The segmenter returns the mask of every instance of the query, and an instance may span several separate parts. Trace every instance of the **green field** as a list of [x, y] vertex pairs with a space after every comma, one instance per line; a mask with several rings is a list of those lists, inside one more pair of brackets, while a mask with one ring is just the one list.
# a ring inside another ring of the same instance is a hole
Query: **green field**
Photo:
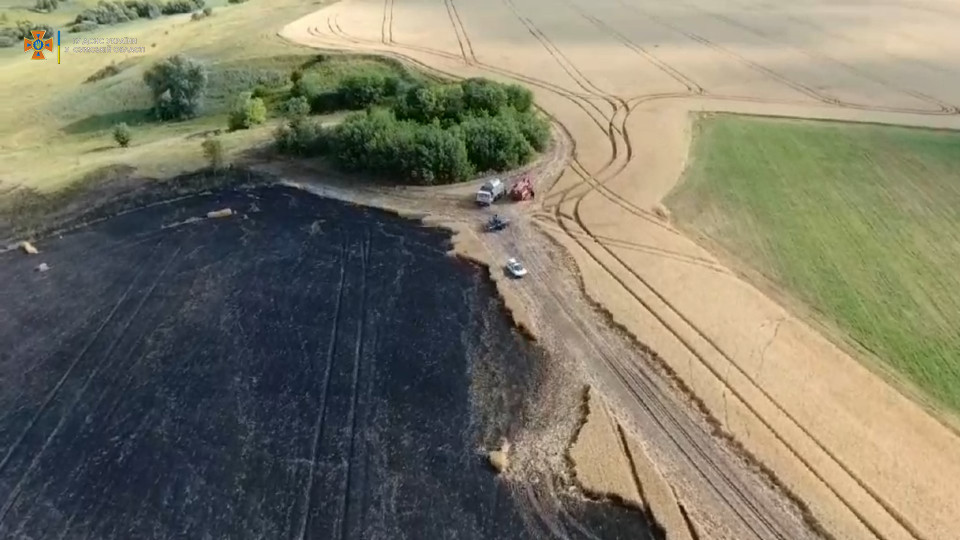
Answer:
[[852, 342], [874, 353], [939, 403], [960, 411], [960, 133], [882, 126], [715, 115], [700, 119], [695, 137], [690, 164], [683, 181], [667, 201], [679, 223], [756, 270], [790, 296], [811, 307], [821, 321], [838, 328]]

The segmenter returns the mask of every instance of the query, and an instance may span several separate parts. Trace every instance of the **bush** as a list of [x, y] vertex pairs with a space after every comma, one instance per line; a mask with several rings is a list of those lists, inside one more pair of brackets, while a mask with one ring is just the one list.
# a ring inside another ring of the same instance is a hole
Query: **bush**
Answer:
[[461, 84], [463, 95], [463, 104], [466, 111], [476, 115], [496, 115], [502, 108], [508, 104], [507, 92], [504, 85], [484, 79], [473, 78], [465, 80]]
[[311, 106], [307, 98], [303, 97], [292, 97], [285, 102], [283, 106], [284, 115], [291, 119], [302, 118], [310, 114], [311, 110]]
[[232, 130], [247, 129], [255, 125], [262, 124], [266, 119], [267, 109], [262, 99], [252, 97], [252, 92], [243, 92], [235, 100], [230, 112], [228, 120], [228, 127]]
[[422, 123], [429, 123], [443, 115], [442, 97], [443, 88], [439, 85], [418, 85], [408, 89], [402, 99], [397, 105], [398, 117]]
[[84, 82], [87, 83], [93, 83], [119, 74], [123, 69], [114, 62], [110, 62], [112, 63], [98, 70], [88, 77]]
[[99, 24], [94, 21], [85, 21], [78, 24], [76, 22], [69, 30], [74, 33], [85, 32], [89, 32], [95, 30], [99, 28]]
[[83, 10], [75, 19], [73, 24], [78, 25], [88, 22], [92, 22], [102, 25], [111, 25], [123, 23], [138, 19], [140, 16], [138, 10], [128, 4], [123, 4], [119, 2], [108, 2], [102, 1], [96, 7]]
[[325, 153], [329, 147], [329, 134], [327, 130], [318, 124], [304, 117], [290, 119], [288, 123], [278, 127], [274, 134], [274, 139], [277, 150], [285, 154], [300, 156], [313, 156]]
[[214, 170], [219, 170], [223, 168], [225, 161], [225, 154], [222, 143], [219, 138], [206, 138], [201, 145], [203, 154], [210, 166]]
[[348, 77], [342, 80], [338, 87], [337, 92], [341, 106], [353, 110], [362, 109], [383, 103], [387, 98], [395, 97], [400, 88], [400, 81], [395, 77], [386, 77], [376, 74], [362, 74]]
[[58, 0], [36, 0], [35, 9], [39, 11], [55, 11], [58, 7]]
[[473, 174], [473, 169], [464, 140], [451, 130], [444, 130], [437, 124], [413, 125], [413, 137], [408, 152], [401, 152], [401, 163], [398, 171], [417, 183], [430, 185], [434, 184], [464, 181]]
[[207, 83], [206, 69], [198, 62], [181, 55], [175, 55], [155, 64], [144, 73], [144, 81], [150, 88], [155, 101], [154, 112], [161, 120], [175, 120], [189, 118], [197, 115], [201, 106]]
[[462, 123], [461, 128], [470, 159], [478, 171], [501, 171], [515, 168], [528, 161], [533, 156], [533, 148], [518, 127], [516, 122], [506, 116], [492, 117], [487, 116], [471, 118]]
[[17, 22], [16, 28], [9, 28], [10, 36], [17, 40], [22, 40], [28, 38], [32, 39], [33, 35], [33, 31], [44, 31], [44, 38], [48, 39], [56, 36], [56, 31], [48, 25], [44, 24], [34, 23], [24, 20], [22, 20]]
[[451, 130], [445, 130], [436, 123], [424, 125], [409, 121], [398, 121], [391, 111], [380, 109], [350, 116], [333, 130], [330, 140], [329, 149], [336, 164], [344, 170], [370, 173], [382, 176], [400, 176], [409, 181], [421, 184], [447, 183], [466, 179], [472, 174], [473, 168], [470, 163], [464, 140]]
[[547, 119], [532, 110], [522, 113], [517, 113], [512, 111], [509, 113], [519, 130], [527, 141], [535, 151], [540, 152], [545, 151], [550, 141], [551, 133], [550, 124]]
[[419, 85], [407, 89], [397, 105], [397, 114], [400, 118], [413, 120], [422, 123], [430, 123], [438, 119], [448, 127], [460, 121], [464, 117], [463, 91], [459, 85], [455, 84], [447, 85]]
[[205, 7], [205, 0], [171, 0], [162, 6], [161, 11], [163, 15], [184, 14], [200, 10]]
[[162, 9], [159, 3], [153, 0], [127, 0], [124, 5], [136, 12], [139, 17], [153, 19], [162, 15]]
[[132, 138], [132, 131], [126, 123], [120, 123], [115, 126], [113, 132], [113, 137], [119, 146], [125, 148], [127, 148]]
[[510, 84], [505, 87], [507, 105], [519, 112], [524, 113], [530, 110], [533, 105], [533, 95], [530, 90], [517, 84]]
[[202, 12], [204, 16], [208, 16], [206, 17], [212, 16], [213, 10], [213, 8], [209, 6], [203, 8]]

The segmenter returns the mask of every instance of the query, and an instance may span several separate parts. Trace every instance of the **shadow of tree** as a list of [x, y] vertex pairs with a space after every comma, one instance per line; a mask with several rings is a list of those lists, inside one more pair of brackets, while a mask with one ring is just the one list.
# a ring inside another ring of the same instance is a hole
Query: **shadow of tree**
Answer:
[[133, 127], [156, 122], [149, 109], [134, 109], [94, 115], [89, 116], [71, 123], [63, 127], [62, 131], [67, 134], [82, 134], [109, 130], [119, 123], [124, 122]]

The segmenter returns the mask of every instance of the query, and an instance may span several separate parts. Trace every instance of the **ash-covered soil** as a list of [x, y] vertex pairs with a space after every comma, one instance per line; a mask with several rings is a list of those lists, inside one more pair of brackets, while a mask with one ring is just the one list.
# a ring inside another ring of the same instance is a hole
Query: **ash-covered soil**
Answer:
[[[565, 535], [571, 538], [646, 538], [651, 532], [638, 512], [555, 494], [550, 480], [531, 488], [500, 479], [487, 466], [484, 453], [529, 416], [523, 400], [543, 380], [544, 357], [511, 327], [483, 270], [447, 255], [450, 234], [384, 213], [319, 198], [292, 189], [272, 187], [205, 195], [131, 212], [57, 238], [37, 241], [41, 254], [0, 253], [0, 538], [517, 538]], [[488, 399], [471, 395], [471, 379], [482, 358], [511, 380]], [[231, 217], [182, 223], [226, 206], [239, 213]]]

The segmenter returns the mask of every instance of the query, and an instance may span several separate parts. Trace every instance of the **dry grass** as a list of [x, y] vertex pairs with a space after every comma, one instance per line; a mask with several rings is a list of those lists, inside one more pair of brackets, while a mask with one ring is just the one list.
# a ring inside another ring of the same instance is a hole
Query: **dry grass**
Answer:
[[636, 484], [629, 459], [619, 437], [616, 424], [594, 390], [590, 389], [587, 398], [587, 414], [586, 419], [569, 451], [577, 482], [589, 494], [603, 498], [611, 498], [633, 507], [642, 509], [644, 505]]

